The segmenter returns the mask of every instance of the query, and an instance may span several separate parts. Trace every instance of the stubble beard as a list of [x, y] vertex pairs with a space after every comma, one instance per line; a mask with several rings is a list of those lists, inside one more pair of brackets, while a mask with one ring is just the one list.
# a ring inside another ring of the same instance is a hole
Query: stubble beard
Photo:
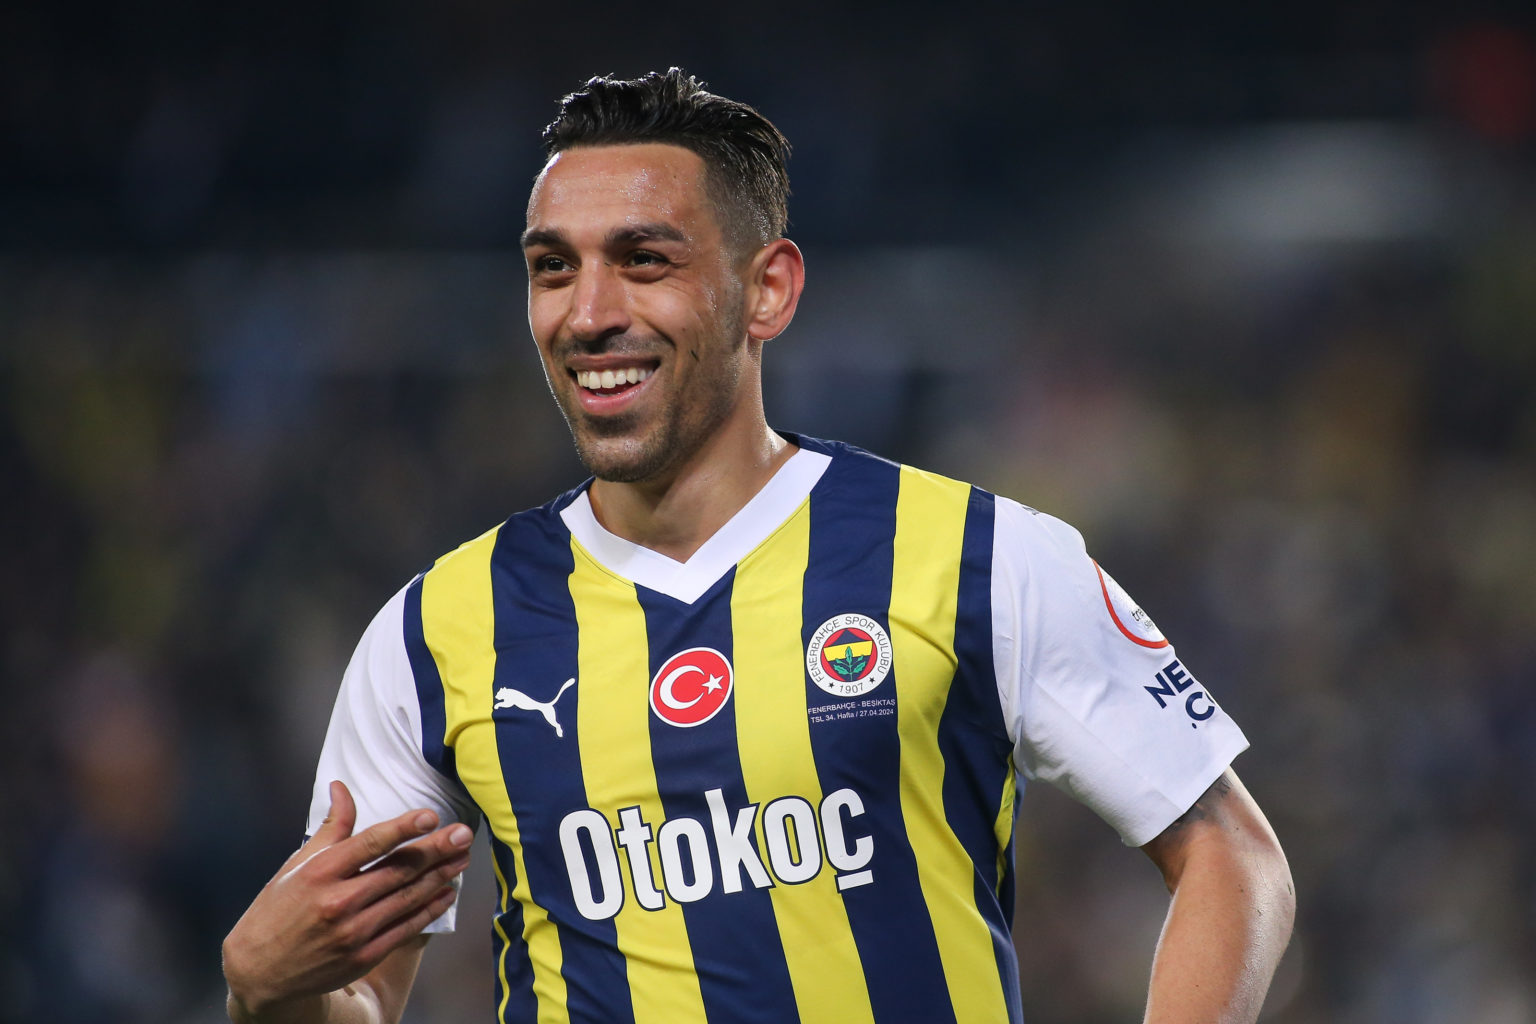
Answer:
[[648, 433], [633, 436], [629, 417], [606, 421], [601, 427], [580, 421], [567, 413], [567, 421], [578, 457], [591, 475], [605, 481], [617, 483], [638, 483], [663, 474], [679, 456], [675, 438], [677, 433], [675, 418], [669, 416]]
[[[574, 398], [555, 393], [581, 461], [591, 475], [606, 482], [631, 484], [660, 479], [697, 452], [729, 417], [738, 398], [743, 363], [734, 359], [722, 359], [711, 373], [697, 372], [688, 379], [685, 390], [671, 395], [648, 429], [639, 413], [592, 421], [581, 411]], [[680, 351], [675, 358], [694, 358], [691, 351]]]

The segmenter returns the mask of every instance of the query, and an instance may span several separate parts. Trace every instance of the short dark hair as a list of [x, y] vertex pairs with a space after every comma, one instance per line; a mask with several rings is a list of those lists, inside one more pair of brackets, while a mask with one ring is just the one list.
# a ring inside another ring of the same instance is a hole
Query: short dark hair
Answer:
[[542, 138], [547, 157], [573, 147], [651, 143], [675, 144], [696, 153], [705, 163], [708, 187], [727, 236], [738, 244], [758, 246], [784, 235], [787, 225], [789, 142], [770, 121], [749, 105], [708, 92], [703, 83], [676, 66], [663, 73], [653, 72], [632, 81], [596, 76], [561, 100], [559, 117], [545, 128]]

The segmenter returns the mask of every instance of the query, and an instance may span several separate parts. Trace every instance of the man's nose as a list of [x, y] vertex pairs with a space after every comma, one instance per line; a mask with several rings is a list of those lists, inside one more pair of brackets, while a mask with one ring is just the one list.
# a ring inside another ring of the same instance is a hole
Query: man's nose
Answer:
[[609, 335], [622, 333], [630, 327], [627, 289], [615, 268], [605, 263], [585, 265], [578, 273], [574, 288], [568, 326], [573, 336], [583, 340], [596, 340]]

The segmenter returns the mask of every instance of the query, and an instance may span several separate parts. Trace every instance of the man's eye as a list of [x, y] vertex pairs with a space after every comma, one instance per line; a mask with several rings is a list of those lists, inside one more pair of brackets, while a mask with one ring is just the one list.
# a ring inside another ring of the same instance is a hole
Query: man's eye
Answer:
[[664, 264], [666, 261], [661, 255], [647, 251], [639, 251], [630, 255], [629, 260], [630, 264], [634, 266], [647, 266]]
[[568, 265], [564, 259], [555, 255], [543, 255], [534, 260], [532, 266], [535, 273], [557, 273], [568, 269]]

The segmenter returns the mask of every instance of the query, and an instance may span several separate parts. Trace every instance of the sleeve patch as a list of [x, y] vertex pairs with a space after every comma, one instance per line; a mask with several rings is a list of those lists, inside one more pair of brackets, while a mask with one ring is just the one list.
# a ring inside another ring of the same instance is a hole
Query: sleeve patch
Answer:
[[1170, 643], [1163, 635], [1150, 617], [1137, 605], [1117, 582], [1094, 561], [1093, 565], [1097, 574], [1108, 615], [1120, 633], [1133, 643], [1144, 648], [1157, 649], [1169, 647]]

